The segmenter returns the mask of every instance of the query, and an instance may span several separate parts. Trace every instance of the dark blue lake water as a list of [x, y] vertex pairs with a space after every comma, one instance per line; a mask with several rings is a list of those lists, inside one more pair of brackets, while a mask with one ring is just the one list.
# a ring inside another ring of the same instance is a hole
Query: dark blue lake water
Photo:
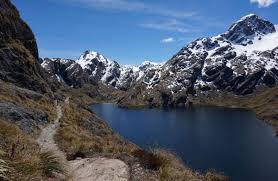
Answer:
[[120, 135], [144, 148], [154, 147], [163, 148], [173, 151], [188, 165], [192, 168], [201, 171], [205, 171], [208, 169], [214, 169], [225, 174], [235, 181], [278, 181], [278, 138], [275, 138], [272, 128], [264, 123], [258, 120], [252, 112], [240, 109], [233, 109], [213, 107], [202, 107], [187, 109], [138, 109], [132, 110], [119, 108], [115, 105], [111, 104], [98, 104], [91, 107], [99, 117], [107, 121], [114, 131], [119, 133]]

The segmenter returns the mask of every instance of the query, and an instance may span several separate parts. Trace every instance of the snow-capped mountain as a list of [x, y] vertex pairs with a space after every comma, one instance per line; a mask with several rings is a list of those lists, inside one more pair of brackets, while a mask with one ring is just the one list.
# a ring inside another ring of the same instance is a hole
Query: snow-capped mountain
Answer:
[[245, 95], [250, 94], [260, 87], [272, 87], [276, 85], [278, 81], [278, 37], [277, 26], [253, 14], [249, 14], [236, 22], [224, 33], [216, 36], [198, 39], [190, 43], [183, 48], [166, 63], [153, 63], [147, 61], [138, 66], [120, 65], [115, 61], [111, 61], [104, 56], [96, 52], [91, 51], [87, 51], [82, 54], [78, 60], [72, 61], [59, 60], [59, 64], [55, 66], [49, 63], [49, 59], [45, 59], [42, 64], [44, 68], [54, 75], [58, 80], [62, 80], [69, 85], [77, 86], [72, 83], [78, 80], [78, 86], [89, 82], [99, 83], [100, 82], [128, 92], [126, 98], [122, 99], [123, 102], [129, 102], [139, 98], [144, 104], [159, 105], [175, 105], [184, 104], [187, 100], [188, 93], [195, 95], [197, 91], [205, 94], [208, 92], [229, 92], [236, 95]]
[[85, 51], [76, 62], [92, 77], [97, 81], [101, 81], [105, 84], [112, 86], [121, 90], [127, 90], [135, 83], [139, 80], [149, 71], [153, 69], [158, 69], [162, 64], [152, 62], [148, 61], [143, 62], [141, 65], [137, 66], [126, 65], [120, 66], [116, 61], [112, 61], [106, 58], [102, 55], [96, 52], [90, 51]]
[[117, 62], [109, 60], [102, 55], [96, 52], [90, 51], [85, 51], [76, 62], [80, 65], [85, 72], [86, 72], [97, 81], [101, 81], [104, 83], [115, 87], [117, 82], [120, 75], [120, 66]]
[[99, 53], [92, 51], [85, 51], [78, 60], [60, 59], [53, 59], [45, 58], [41, 64], [43, 68], [55, 78], [59, 81], [65, 83], [70, 86], [76, 87], [80, 87], [86, 83], [96, 83], [101, 82], [107, 85], [112, 86], [118, 89], [126, 91], [134, 84], [142, 78], [145, 74], [151, 70], [158, 69], [163, 65], [161, 64], [148, 61], [143, 62], [140, 66], [125, 65], [121, 66], [115, 61], [111, 61]]
[[[207, 38], [200, 38], [190, 43], [183, 48], [164, 65], [159, 70], [152, 72], [152, 79], [149, 79], [150, 76], [144, 75], [142, 80], [150, 80], [137, 85], [141, 88], [135, 86], [130, 92], [127, 97], [133, 97], [142, 98], [145, 103], [162, 105], [175, 105], [186, 102], [186, 98], [188, 94], [194, 94], [198, 91], [205, 93], [209, 91], [224, 92], [230, 92], [239, 95], [244, 95], [253, 93], [259, 87], [271, 87], [277, 84], [278, 80], [278, 33], [275, 26], [271, 23], [253, 14], [249, 14], [236, 22], [225, 32], [219, 35]], [[138, 89], [142, 90], [142, 84], [145, 90], [138, 94]]]
[[133, 85], [139, 81], [144, 77], [144, 78], [148, 76], [145, 76], [151, 72], [151, 71], [160, 70], [161, 66], [162, 68], [163, 63], [157, 63], [148, 61], [144, 61], [141, 65], [137, 66], [125, 65], [121, 67], [121, 73], [117, 83], [116, 88], [118, 88], [122, 90], [127, 90]]
[[56, 79], [60, 82], [75, 88], [81, 87], [85, 84], [89, 83], [94, 84], [94, 80], [89, 78], [89, 76], [76, 61], [68, 59], [52, 58], [54, 59], [45, 58], [41, 64], [41, 65], [52, 77]]
[[252, 44], [255, 42], [253, 41], [259, 40], [264, 36], [270, 33], [272, 33], [276, 32], [274, 25], [268, 21], [262, 19], [254, 14], [249, 14], [233, 24], [229, 29], [228, 31], [221, 35], [230, 42], [234, 44], [237, 44], [245, 46], [245, 45]]

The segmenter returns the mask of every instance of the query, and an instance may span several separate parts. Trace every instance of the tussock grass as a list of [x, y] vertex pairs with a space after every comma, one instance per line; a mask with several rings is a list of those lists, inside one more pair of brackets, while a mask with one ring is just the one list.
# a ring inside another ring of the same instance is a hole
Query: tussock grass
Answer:
[[4, 160], [0, 159], [0, 180], [3, 179], [4, 181], [4, 179], [8, 180], [8, 176], [7, 178], [6, 174], [8, 171], [8, 169], [7, 164]]
[[133, 144], [123, 140], [118, 134], [113, 133], [113, 131], [108, 127], [104, 121], [100, 120], [92, 114], [89, 110], [79, 107], [74, 104], [70, 103], [63, 106], [64, 115], [61, 121], [61, 128], [58, 129], [55, 139], [60, 149], [67, 153], [67, 158], [70, 160], [74, 159], [79, 156], [84, 157], [98, 153], [130, 153], [138, 147]]
[[39, 149], [34, 140], [33, 140], [28, 136], [26, 135], [16, 126], [0, 120], [0, 142], [1, 148], [5, 153], [5, 161], [11, 169], [9, 171], [6, 175], [10, 180], [15, 180], [20, 177], [23, 180], [27, 180], [30, 178], [40, 178], [41, 173], [40, 172], [39, 161], [40, 163], [39, 154]]
[[49, 177], [54, 177], [58, 174], [60, 174], [65, 175], [66, 173], [64, 166], [62, 163], [62, 162], [53, 152], [49, 151], [45, 152], [40, 153], [40, 155], [41, 163], [40, 161], [41, 168], [43, 172], [44, 176]]
[[20, 177], [20, 180], [46, 180], [50, 177], [53, 178], [55, 173], [59, 174], [61, 173], [65, 173], [63, 167], [62, 162], [58, 159], [50, 152], [41, 152], [39, 147], [33, 138], [25, 134], [16, 126], [6, 122], [0, 119], [0, 148], [5, 154], [2, 158], [0, 155], [0, 158], [5, 162], [1, 162], [0, 164], [4, 170], [0, 173], [11, 180], [18, 180]]
[[168, 161], [163, 158], [158, 155], [153, 152], [155, 151], [148, 151], [140, 149], [136, 149], [132, 154], [137, 158], [138, 158], [142, 166], [146, 167], [145, 168], [158, 171], [158, 170]]
[[214, 181], [226, 181], [229, 179], [213, 171], [208, 172], [204, 175], [189, 168], [184, 165], [183, 163], [175, 154], [165, 150], [161, 149], [156, 149], [148, 151], [142, 150], [137, 150], [133, 152], [133, 155], [139, 159], [141, 163], [145, 168], [154, 170], [156, 171], [160, 181], [187, 181], [191, 180]]
[[5, 160], [4, 162], [4, 158], [3, 160], [1, 157], [5, 155], [5, 154], [6, 153], [0, 150], [0, 176], [0, 180], [8, 180], [7, 173], [9, 170], [10, 169], [7, 164]]

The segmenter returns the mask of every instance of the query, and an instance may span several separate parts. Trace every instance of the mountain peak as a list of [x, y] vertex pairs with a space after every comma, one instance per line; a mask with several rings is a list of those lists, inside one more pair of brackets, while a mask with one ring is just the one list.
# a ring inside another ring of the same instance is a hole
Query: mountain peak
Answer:
[[99, 54], [99, 53], [94, 51], [88, 50], [86, 50], [80, 57], [79, 59], [83, 58], [81, 59], [86, 59], [90, 60], [97, 57]]
[[[89, 50], [86, 50], [83, 54], [82, 53], [80, 57], [77, 61], [77, 63], [81, 65], [82, 68], [86, 68], [87, 66], [88, 65], [93, 63], [93, 64], [97, 63], [98, 62], [100, 62], [106, 65], [108, 64], [112, 64], [110, 63], [113, 62], [108, 59], [104, 57], [104, 56], [97, 52]], [[96, 62], [95, 63], [94, 63], [92, 62]]]
[[272, 33], [276, 32], [275, 26], [270, 22], [254, 14], [250, 14], [243, 17], [238, 21], [233, 24], [226, 33], [223, 34], [224, 37], [230, 41], [235, 44], [238, 44], [246, 46], [248, 44], [253, 44], [253, 40], [256, 38], [260, 39], [261, 37], [270, 33]]
[[257, 18], [259, 17], [255, 14], [251, 13], [252, 14], [249, 14], [245, 16], [244, 16], [238, 21], [244, 21], [248, 19]]

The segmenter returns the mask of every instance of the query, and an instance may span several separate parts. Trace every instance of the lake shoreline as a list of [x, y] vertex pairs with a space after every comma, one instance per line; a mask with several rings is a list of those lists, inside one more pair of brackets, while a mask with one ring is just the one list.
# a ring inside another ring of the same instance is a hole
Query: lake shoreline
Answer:
[[[151, 109], [125, 109], [118, 107], [116, 104], [107, 103], [93, 106], [93, 111], [104, 120], [106, 120], [108, 124], [114, 131], [119, 133], [120, 135], [141, 147], [146, 148], [158, 146], [164, 148], [162, 145], [165, 144], [166, 148], [174, 151], [180, 157], [182, 154], [184, 162], [189, 163], [189, 166], [195, 170], [200, 170], [200, 167], [192, 165], [192, 161], [190, 158], [195, 152], [200, 153], [200, 159], [199, 156], [192, 158], [199, 160], [205, 160], [209, 158], [214, 158], [217, 160], [209, 160], [207, 164], [220, 161], [221, 162], [221, 158], [229, 158], [229, 155], [239, 154], [237, 150], [241, 150], [240, 145], [253, 145], [257, 148], [261, 147], [267, 149], [267, 146], [257, 145], [253, 140], [262, 140], [267, 139], [276, 142], [274, 145], [278, 147], [277, 138], [273, 136], [273, 130], [269, 125], [257, 119], [254, 113], [248, 109], [215, 107], [211, 106], [207, 107], [203, 106], [196, 107], [192, 109], [161, 109], [157, 108]], [[183, 142], [191, 146], [194, 151], [183, 154], [172, 147], [167, 147], [168, 144], [173, 145], [177, 144], [177, 148], [181, 147], [183, 143], [176, 144], [177, 140], [184, 140]], [[204, 157], [201, 156], [202, 146], [208, 146], [217, 147], [222, 144], [224, 148], [221, 152], [222, 146], [218, 149], [210, 148], [219, 153], [215, 155]], [[181, 121], [175, 117], [181, 115], [180, 119], [184, 119], [187, 115], [191, 119], [199, 119], [195, 121]], [[158, 139], [158, 137], [163, 144], [152, 144], [152, 140], [156, 143], [154, 139]], [[268, 164], [267, 159], [260, 162], [260, 167]], [[184, 134], [188, 135], [181, 138], [174, 138], [178, 134]], [[244, 143], [238, 145], [237, 140], [243, 140], [248, 139]], [[213, 167], [207, 167], [222, 171], [227, 165], [217, 169]], [[215, 120], [210, 120], [212, 115], [216, 115]], [[246, 156], [236, 162], [239, 164]], [[215, 140], [210, 140], [210, 138], [215, 138], [217, 143], [215, 146]], [[233, 119], [234, 116], [236, 120], [224, 120], [227, 119]], [[192, 113], [187, 113], [183, 116], [184, 112], [188, 112], [188, 111]], [[231, 116], [225, 116], [225, 114], [231, 114]], [[246, 137], [247, 133], [252, 135]], [[196, 147], [199, 143], [201, 147]], [[265, 140], [262, 144], [269, 141]], [[248, 121], [239, 121], [242, 119]], [[174, 126], [174, 125], [182, 124], [179, 126]], [[207, 169], [201, 169], [202, 172]], [[140, 119], [143, 115], [144, 119]], [[150, 135], [147, 139], [146, 135]], [[263, 157], [262, 155], [255, 157]], [[161, 138], [156, 136], [161, 135]], [[238, 159], [233, 159], [232, 162]], [[200, 125], [205, 124], [204, 127]], [[224, 134], [223, 137], [219, 135]], [[224, 156], [226, 152], [228, 155]], [[219, 160], [215, 158], [220, 157]], [[240, 148], [235, 149], [237, 146]], [[266, 155], [270, 155], [268, 152]], [[164, 120], [160, 122], [159, 120]]]

